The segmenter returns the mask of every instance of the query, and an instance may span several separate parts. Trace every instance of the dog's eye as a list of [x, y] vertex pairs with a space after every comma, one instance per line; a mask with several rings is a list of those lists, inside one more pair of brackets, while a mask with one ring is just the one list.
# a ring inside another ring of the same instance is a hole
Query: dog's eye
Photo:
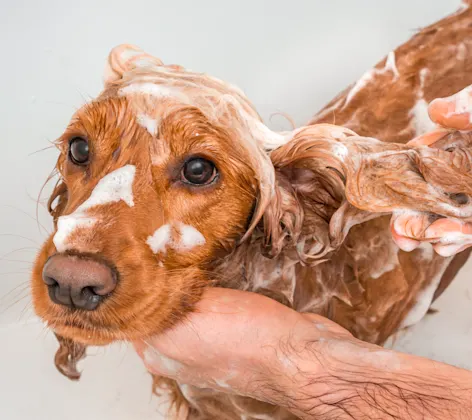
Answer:
[[89, 147], [88, 143], [85, 139], [78, 137], [71, 139], [69, 146], [69, 157], [71, 161], [75, 164], [79, 165], [83, 165], [87, 163], [89, 159]]
[[186, 162], [182, 170], [182, 177], [184, 182], [191, 184], [197, 185], [201, 185], [208, 184], [214, 180], [217, 174], [216, 166], [211, 162], [205, 159], [201, 158], [194, 158]]

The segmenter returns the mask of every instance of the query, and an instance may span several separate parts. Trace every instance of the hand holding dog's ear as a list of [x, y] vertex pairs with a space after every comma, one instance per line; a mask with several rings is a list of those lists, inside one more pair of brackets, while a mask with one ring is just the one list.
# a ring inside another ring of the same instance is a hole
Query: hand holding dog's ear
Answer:
[[[472, 224], [457, 219], [447, 218], [441, 218], [431, 223], [427, 214], [419, 213], [405, 213], [392, 216], [391, 229], [393, 238], [399, 247], [407, 252], [416, 248], [423, 242], [432, 243], [436, 252], [445, 257], [454, 255], [472, 246]], [[409, 144], [416, 147], [423, 146], [433, 147], [435, 143], [446, 135], [452, 130], [468, 131], [472, 130], [472, 85], [447, 98], [438, 98], [431, 102], [428, 109], [431, 120], [440, 126], [438, 129], [413, 139]]]

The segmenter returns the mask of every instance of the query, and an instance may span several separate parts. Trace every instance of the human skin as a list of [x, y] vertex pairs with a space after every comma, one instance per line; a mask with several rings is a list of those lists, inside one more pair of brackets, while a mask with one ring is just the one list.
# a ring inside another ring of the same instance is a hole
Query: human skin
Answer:
[[[428, 215], [405, 213], [392, 216], [391, 229], [393, 239], [402, 250], [409, 251], [415, 249], [423, 242], [430, 242], [437, 253], [444, 256], [451, 256], [472, 246], [472, 224], [454, 218], [443, 218], [435, 221], [423, 232], [424, 221], [420, 219]], [[450, 97], [434, 99], [429, 106], [429, 114], [432, 121], [438, 124], [438, 129], [412, 140], [409, 144], [416, 146], [430, 146], [442, 137], [450, 130], [472, 131], [472, 85]]]
[[472, 418], [472, 372], [427, 359], [388, 350], [356, 339], [346, 330], [323, 317], [311, 314], [301, 314], [266, 297], [247, 292], [216, 288], [207, 290], [193, 313], [184, 321], [162, 334], [144, 342], [135, 343], [135, 347], [150, 372], [172, 378], [182, 383], [239, 394], [282, 406], [301, 418], [378, 419], [390, 418], [407, 419], [453, 419]]

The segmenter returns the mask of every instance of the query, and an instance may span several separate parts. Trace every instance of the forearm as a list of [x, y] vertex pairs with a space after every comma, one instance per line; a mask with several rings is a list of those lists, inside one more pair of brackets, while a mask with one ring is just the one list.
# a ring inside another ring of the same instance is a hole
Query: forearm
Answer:
[[155, 374], [171, 377], [182, 383], [248, 396], [286, 408], [302, 419], [413, 419], [443, 420], [454, 419], [472, 419], [472, 373], [430, 360], [391, 351], [355, 339], [348, 331], [325, 318], [312, 314], [300, 314], [268, 298], [251, 293], [213, 288], [206, 291], [197, 309], [183, 322], [161, 335], [135, 344], [148, 369]]
[[286, 353], [294, 365], [283, 363], [287, 366], [274, 372], [274, 381], [268, 381], [267, 387], [261, 387], [261, 398], [284, 407], [303, 419], [430, 419], [472, 419], [472, 374], [465, 370], [413, 356], [388, 351], [376, 346], [369, 345], [354, 339], [349, 341], [335, 340], [307, 343], [302, 352]]

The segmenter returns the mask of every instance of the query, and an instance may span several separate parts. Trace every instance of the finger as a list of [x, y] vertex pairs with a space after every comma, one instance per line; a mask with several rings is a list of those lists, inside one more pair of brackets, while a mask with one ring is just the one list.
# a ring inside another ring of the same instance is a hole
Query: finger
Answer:
[[398, 247], [402, 250], [406, 252], [410, 252], [417, 248], [422, 244], [418, 241], [404, 236], [402, 236], [396, 233], [395, 230], [392, 230], [392, 238]]
[[442, 126], [447, 128], [461, 130], [467, 130], [472, 129], [472, 87], [470, 86], [447, 98], [440, 98], [433, 100], [430, 104], [428, 109], [430, 117], [433, 121]]
[[426, 226], [429, 221], [429, 216], [425, 214], [411, 211], [409, 212], [394, 214], [392, 217], [390, 227], [394, 242], [404, 251], [409, 252], [417, 248], [421, 244], [417, 239], [422, 237]]
[[443, 257], [450, 257], [455, 255], [463, 251], [471, 246], [472, 246], [472, 242], [465, 244], [448, 244], [444, 245], [440, 243], [432, 245], [436, 253]]
[[472, 245], [472, 224], [463, 222], [455, 219], [440, 219], [432, 224], [425, 232], [425, 236], [433, 243], [433, 247], [438, 254], [444, 257], [450, 257], [464, 250]]
[[408, 143], [409, 146], [417, 147], [424, 146], [431, 146], [442, 138], [446, 135], [450, 133], [450, 131], [443, 128], [439, 128], [437, 129], [417, 137], [409, 142]]
[[[452, 239], [456, 234], [457, 238], [460, 235], [472, 235], [472, 224], [468, 223], [464, 223], [463, 221], [456, 219], [447, 218], [443, 218], [434, 222], [426, 229], [425, 234], [425, 238], [431, 240], [437, 240]], [[444, 237], [448, 234], [448, 238]]]

